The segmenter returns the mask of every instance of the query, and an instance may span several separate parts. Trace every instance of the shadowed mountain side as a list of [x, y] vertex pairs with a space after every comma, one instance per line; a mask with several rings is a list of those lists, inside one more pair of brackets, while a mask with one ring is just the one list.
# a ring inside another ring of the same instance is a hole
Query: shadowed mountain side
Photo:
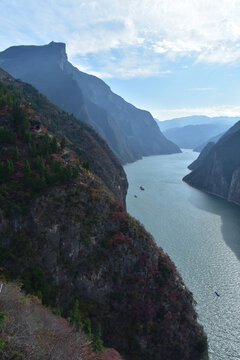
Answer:
[[188, 183], [188, 184], [207, 192], [221, 197], [229, 201], [240, 205], [240, 150], [239, 152], [240, 144], [240, 120], [214, 145], [210, 149], [210, 150], [195, 169], [189, 174], [182, 179]]
[[132, 162], [141, 158], [142, 156], [180, 152], [179, 147], [166, 139], [162, 134], [154, 120], [149, 112], [140, 110], [125, 101], [119, 96], [113, 93], [107, 84], [98, 78], [79, 71], [68, 62], [66, 53], [65, 44], [51, 42], [50, 44], [42, 46], [18, 46], [12, 47], [0, 53], [0, 66], [14, 76], [28, 82], [36, 87], [52, 101], [66, 111], [74, 114], [77, 118], [81, 119], [91, 125], [101, 134], [118, 158], [123, 163]]
[[201, 165], [202, 162], [206, 157], [214, 145], [214, 142], [209, 142], [203, 149], [199, 155], [197, 159], [188, 166], [189, 169], [192, 170], [196, 169], [197, 167]]
[[177, 152], [181, 152], [177, 146], [163, 136], [151, 114], [147, 111], [138, 109], [131, 104], [127, 102], [121, 97], [112, 92], [109, 86], [100, 79], [94, 76], [82, 72], [68, 62], [66, 65], [66, 71], [71, 74], [78, 84], [86, 98], [91, 100], [91, 102], [105, 109], [109, 113], [116, 123], [121, 129], [125, 136], [128, 147], [132, 149], [136, 157], [160, 154], [167, 154]]

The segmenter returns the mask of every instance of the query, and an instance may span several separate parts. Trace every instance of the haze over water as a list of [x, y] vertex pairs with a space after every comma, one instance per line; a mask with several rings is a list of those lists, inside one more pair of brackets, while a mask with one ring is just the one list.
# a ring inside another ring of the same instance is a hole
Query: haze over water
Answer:
[[[176, 265], [185, 283], [198, 303], [196, 309], [199, 315], [199, 320], [208, 336], [210, 360], [229, 360], [240, 359], [240, 207], [190, 187], [181, 180], [189, 171], [186, 167], [199, 155], [189, 150], [184, 150], [183, 154], [178, 154], [146, 157], [139, 161], [125, 166], [129, 185], [127, 200], [127, 206], [128, 212], [144, 224], [145, 228], [154, 236], [155, 240], [169, 255]], [[145, 187], [145, 192], [139, 189], [140, 184]], [[220, 298], [215, 295], [215, 291], [220, 292]]]

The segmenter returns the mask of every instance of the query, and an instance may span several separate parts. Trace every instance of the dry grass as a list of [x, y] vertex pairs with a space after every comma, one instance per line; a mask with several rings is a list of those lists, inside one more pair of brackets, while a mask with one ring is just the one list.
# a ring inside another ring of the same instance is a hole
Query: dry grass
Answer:
[[41, 305], [41, 301], [36, 296], [27, 296], [22, 293], [20, 289], [20, 285], [15, 283], [4, 283], [0, 295], [0, 312], [4, 312], [7, 315], [0, 330], [0, 339], [4, 339], [5, 345], [0, 355], [0, 360], [122, 360], [118, 352], [113, 349], [107, 349], [101, 354], [97, 354], [92, 351], [88, 337], [83, 333], [74, 331], [70, 326], [67, 320], [55, 315], [48, 309]]
[[4, 340], [6, 344], [1, 355], [2, 360], [9, 359], [19, 359], [30, 360], [34, 359], [55, 360], [59, 359], [64, 360], [84, 360], [89, 347], [89, 341], [86, 335], [79, 332], [74, 332], [65, 319], [53, 315], [49, 310], [42, 306], [39, 298], [26, 296], [20, 291], [19, 285], [12, 283], [8, 283], [3, 285], [2, 291], [0, 295], [0, 302], [1, 300], [0, 311], [7, 313], [1, 332], [1, 336]]

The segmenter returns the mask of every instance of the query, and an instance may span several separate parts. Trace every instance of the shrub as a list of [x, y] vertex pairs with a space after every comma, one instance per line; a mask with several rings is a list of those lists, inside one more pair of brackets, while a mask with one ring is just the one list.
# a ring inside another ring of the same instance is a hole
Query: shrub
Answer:
[[92, 335], [92, 340], [91, 344], [94, 351], [98, 353], [101, 353], [102, 352], [104, 348], [103, 346], [103, 342], [101, 338], [101, 325], [99, 324], [96, 335]]
[[127, 243], [133, 240], [132, 238], [127, 235], [125, 235], [121, 232], [117, 232], [119, 233], [114, 234], [111, 238], [109, 242], [111, 243], [109, 244], [122, 244]]

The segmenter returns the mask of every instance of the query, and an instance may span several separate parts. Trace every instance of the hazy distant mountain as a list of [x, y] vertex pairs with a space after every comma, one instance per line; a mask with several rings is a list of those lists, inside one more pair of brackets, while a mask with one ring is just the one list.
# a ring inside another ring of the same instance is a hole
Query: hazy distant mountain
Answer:
[[204, 144], [202, 148], [206, 145], [210, 138], [225, 132], [235, 123], [240, 119], [237, 117], [213, 117], [213, 118], [205, 116], [191, 116], [187, 117], [179, 118], [163, 121], [158, 123], [159, 126], [163, 133], [167, 138], [175, 143], [179, 146], [183, 148], [195, 148]]
[[181, 127], [174, 128], [164, 131], [164, 135], [170, 140], [177, 144], [180, 148], [189, 148], [191, 149], [209, 140], [209, 138], [215, 136], [221, 132], [224, 132], [228, 130], [229, 126], [225, 125], [217, 124], [205, 124], [201, 125], [189, 125]]
[[190, 185], [212, 194], [222, 197], [229, 201], [233, 202], [240, 205], [240, 120], [232, 127], [220, 138], [216, 144], [211, 143], [207, 145], [201, 153], [196, 161], [188, 167], [194, 170], [182, 179]]
[[200, 145], [193, 149], [193, 151], [197, 152], [201, 152], [207, 145], [209, 143], [216, 143], [224, 134], [224, 132], [223, 132], [219, 134], [210, 138], [206, 141]]
[[141, 158], [142, 156], [180, 152], [179, 147], [165, 138], [149, 112], [138, 109], [111, 91], [110, 87], [97, 77], [89, 75], [80, 71], [71, 64], [67, 59], [65, 44], [51, 42], [50, 44], [42, 46], [14, 46], [0, 53], [0, 67], [1, 67], [15, 77], [30, 83], [36, 87], [52, 101], [66, 111], [73, 114], [78, 118], [86, 122], [95, 128], [103, 137], [122, 163], [131, 162]]
[[215, 123], [218, 124], [220, 123], [225, 125], [229, 127], [233, 126], [239, 119], [239, 117], [230, 117], [224, 116], [214, 117], [210, 117], [202, 115], [195, 115], [193, 116], [189, 116], [185, 117], [175, 118], [168, 120], [162, 121], [158, 121], [158, 124], [162, 132], [172, 128], [181, 127], [189, 125], [196, 125], [211, 124]]

